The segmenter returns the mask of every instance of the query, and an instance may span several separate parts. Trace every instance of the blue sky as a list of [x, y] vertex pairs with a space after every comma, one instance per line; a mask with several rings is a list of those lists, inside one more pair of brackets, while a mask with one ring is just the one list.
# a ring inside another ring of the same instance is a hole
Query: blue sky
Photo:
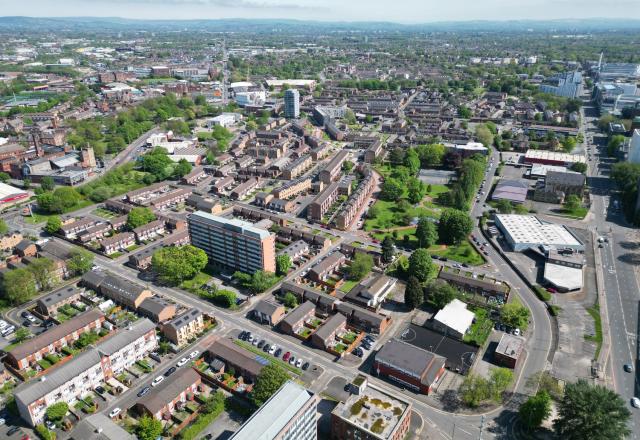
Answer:
[[640, 18], [640, 0], [421, 0], [204, 0], [1, 0], [1, 15], [50, 16], [101, 16], [156, 19], [229, 18], [286, 18], [334, 21], [391, 21], [403, 23], [420, 23], [438, 21], [586, 18]]

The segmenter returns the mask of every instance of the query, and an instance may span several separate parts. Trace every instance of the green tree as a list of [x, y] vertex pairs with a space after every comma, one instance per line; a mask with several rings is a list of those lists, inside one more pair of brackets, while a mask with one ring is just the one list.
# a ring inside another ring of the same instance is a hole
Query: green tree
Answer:
[[403, 159], [403, 164], [409, 171], [410, 175], [415, 175], [419, 171], [420, 167], [420, 159], [415, 149], [409, 148], [406, 153]]
[[472, 114], [471, 110], [467, 107], [463, 105], [462, 105], [458, 107], [458, 114], [460, 118], [467, 119], [471, 118]]
[[52, 192], [46, 192], [37, 196], [38, 206], [43, 210], [50, 213], [63, 213], [77, 205], [80, 201], [82, 197], [76, 190], [75, 188], [69, 187], [58, 187]]
[[564, 209], [571, 212], [576, 210], [580, 208], [581, 206], [581, 202], [580, 197], [574, 194], [569, 194], [571, 195], [567, 196], [564, 202]]
[[364, 278], [371, 270], [374, 264], [372, 256], [366, 253], [359, 252], [355, 254], [355, 255], [351, 263], [346, 270], [346, 271], [350, 280], [360, 280]]
[[393, 258], [395, 254], [395, 241], [390, 235], [386, 235], [381, 244], [382, 255], [382, 259], [385, 263], [389, 263], [393, 261]]
[[397, 180], [392, 178], [388, 178], [382, 185], [380, 197], [384, 200], [391, 201], [398, 201], [402, 196], [404, 192], [404, 189], [401, 183]]
[[631, 414], [626, 406], [626, 402], [617, 394], [613, 391], [600, 385], [592, 385], [584, 379], [580, 379], [575, 383], [570, 383], [566, 385], [564, 396], [558, 405], [558, 418], [554, 420], [554, 429], [559, 438], [570, 440], [621, 440], [630, 434], [628, 424]]
[[133, 229], [151, 222], [155, 220], [156, 216], [150, 208], [146, 207], [135, 207], [128, 213], [127, 220], [127, 224], [129, 228]]
[[522, 303], [515, 297], [513, 301], [509, 302], [503, 306], [500, 312], [501, 319], [506, 325], [517, 328], [523, 329], [523, 330], [527, 328], [530, 315], [529, 309], [522, 305]]
[[587, 163], [577, 162], [571, 166], [571, 170], [577, 172], [585, 174], [587, 170]]
[[459, 389], [459, 394], [462, 401], [464, 403], [468, 406], [473, 408], [478, 406], [483, 402], [490, 399], [491, 393], [489, 381], [482, 377], [472, 373], [467, 375]]
[[49, 234], [53, 234], [58, 231], [59, 231], [62, 224], [60, 217], [56, 216], [52, 216], [47, 219], [46, 227], [45, 225], [45, 231], [49, 233]]
[[41, 188], [45, 191], [52, 191], [55, 187], [55, 183], [52, 177], [48, 176], [44, 176], [41, 180]]
[[458, 244], [466, 239], [473, 229], [473, 222], [470, 216], [466, 212], [454, 209], [445, 209], [441, 215], [438, 230], [440, 240], [447, 244]]
[[458, 296], [459, 292], [457, 288], [445, 282], [437, 281], [433, 281], [426, 286], [426, 295], [436, 308], [441, 309]]
[[81, 275], [87, 272], [92, 268], [94, 259], [94, 255], [90, 252], [83, 249], [75, 249], [71, 252], [71, 256], [67, 263], [67, 269], [72, 273], [77, 276]]
[[344, 117], [344, 122], [349, 125], [353, 125], [357, 123], [356, 117], [354, 113], [351, 109], [347, 109], [345, 112]]
[[283, 368], [276, 364], [267, 364], [261, 371], [257, 377], [255, 385], [250, 395], [250, 399], [258, 408], [267, 400], [286, 382], [289, 380], [289, 376]]
[[514, 208], [513, 204], [509, 200], [505, 199], [501, 199], [496, 203], [496, 207], [499, 212], [505, 214], [509, 214], [513, 212]]
[[11, 178], [11, 177], [8, 173], [4, 172], [0, 172], [0, 182], [4, 183], [8, 182]]
[[208, 257], [204, 251], [191, 245], [187, 245], [180, 247], [167, 247], [157, 250], [152, 257], [152, 269], [160, 278], [163, 282], [174, 285], [180, 284], [184, 280], [191, 279], [197, 274], [205, 268], [208, 262]]
[[543, 390], [539, 390], [536, 395], [528, 398], [519, 408], [519, 419], [525, 429], [531, 431], [539, 428], [542, 424], [551, 414], [551, 399], [548, 393]]
[[173, 169], [173, 161], [168, 156], [167, 151], [163, 148], [158, 147], [150, 152], [143, 155], [138, 159], [140, 162], [143, 170], [152, 174], [159, 181], [164, 180], [171, 176]]
[[621, 145], [623, 145], [625, 141], [625, 137], [622, 135], [613, 135], [609, 140], [607, 146], [607, 152], [609, 156], [614, 157]]
[[285, 254], [283, 254], [276, 257], [276, 273], [279, 275], [283, 275], [287, 274], [292, 264], [292, 262], [290, 256]]
[[442, 164], [444, 156], [446, 151], [444, 145], [440, 144], [430, 144], [428, 145], [421, 145], [416, 148], [419, 157], [423, 168], [438, 166]]
[[19, 268], [6, 272], [2, 281], [4, 298], [14, 305], [19, 305], [32, 299], [37, 294], [37, 287], [35, 277], [30, 271], [25, 268]]
[[277, 283], [279, 279], [274, 273], [260, 270], [249, 274], [237, 271], [233, 274], [234, 278], [239, 281], [242, 286], [254, 294], [262, 293]]
[[159, 437], [162, 433], [164, 428], [163, 427], [161, 421], [153, 417], [145, 415], [140, 418], [136, 427], [136, 434], [139, 440], [154, 440]]
[[407, 307], [412, 310], [421, 305], [424, 301], [424, 297], [423, 288], [418, 279], [414, 276], [410, 276], [408, 279], [407, 284], [405, 289], [404, 302]]
[[351, 161], [345, 160], [342, 165], [342, 170], [347, 173], [351, 172], [354, 166], [354, 163]]
[[475, 134], [478, 141], [488, 148], [493, 144], [493, 135], [490, 129], [485, 125], [476, 126]]
[[27, 268], [33, 275], [37, 285], [42, 290], [47, 290], [52, 286], [53, 282], [53, 273], [55, 267], [53, 261], [47, 258], [38, 258], [31, 261]]
[[7, 233], [9, 229], [7, 224], [4, 219], [0, 219], [0, 235], [3, 235]]
[[45, 414], [47, 419], [56, 422], [63, 421], [61, 420], [65, 417], [69, 410], [69, 405], [65, 402], [57, 402], [47, 407]]
[[289, 308], [295, 308], [298, 304], [297, 298], [293, 293], [289, 292], [287, 292], [284, 296], [282, 301], [285, 306]]
[[431, 279], [435, 276], [437, 269], [433, 263], [430, 255], [426, 249], [418, 249], [413, 252], [409, 258], [409, 273], [423, 283]]
[[497, 367], [499, 368], [490, 368], [490, 379], [489, 381], [491, 393], [491, 397], [494, 401], [498, 402], [501, 400], [502, 394], [509, 386], [513, 381], [513, 374], [512, 370], [505, 368]]
[[177, 177], [182, 177], [188, 174], [192, 171], [192, 166], [187, 160], [183, 158], [175, 165], [174, 171], [174, 175]]
[[397, 165], [401, 165], [403, 162], [405, 153], [404, 149], [400, 147], [395, 147], [397, 148], [393, 149], [389, 155], [389, 160], [392, 164]]
[[418, 240], [420, 247], [428, 248], [436, 244], [438, 240], [438, 231], [436, 225], [427, 217], [421, 217], [418, 222], [415, 234]]
[[407, 195], [409, 200], [412, 204], [417, 204], [422, 200], [426, 193], [426, 185], [421, 181], [415, 177], [411, 177], [408, 181], [407, 185], [408, 191]]
[[21, 343], [28, 339], [31, 335], [31, 334], [28, 329], [24, 327], [20, 327], [17, 331], [16, 329], [15, 338], [16, 343]]

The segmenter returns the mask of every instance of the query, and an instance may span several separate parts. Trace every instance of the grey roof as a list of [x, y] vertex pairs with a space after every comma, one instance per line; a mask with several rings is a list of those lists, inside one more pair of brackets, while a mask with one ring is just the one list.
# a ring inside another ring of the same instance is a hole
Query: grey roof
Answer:
[[308, 313], [315, 309], [315, 304], [309, 301], [306, 301], [297, 307], [286, 316], [281, 322], [292, 326], [302, 319]]
[[105, 280], [108, 275], [108, 273], [101, 271], [95, 270], [91, 270], [93, 271], [86, 272], [82, 277], [81, 281], [84, 286], [94, 290], [98, 290], [103, 281]]
[[291, 256], [296, 255], [301, 252], [307, 252], [309, 249], [309, 245], [305, 241], [301, 240], [297, 240], [279, 251], [277, 255], [283, 255], [285, 254], [291, 257]]
[[256, 312], [262, 313], [269, 316], [273, 314], [277, 310], [283, 307], [283, 306], [279, 304], [272, 301], [262, 299], [258, 302], [254, 310]]
[[320, 338], [325, 342], [329, 336], [339, 328], [345, 324], [346, 324], [347, 318], [343, 315], [339, 313], [334, 314], [314, 333], [314, 337]]
[[84, 327], [90, 323], [105, 315], [98, 309], [92, 309], [54, 327], [26, 341], [9, 351], [9, 355], [18, 361], [24, 358], [74, 332]]
[[267, 400], [236, 432], [229, 440], [269, 440], [277, 438], [278, 434], [284, 429], [293, 418], [311, 399], [315, 398], [314, 394], [300, 385], [292, 381], [287, 381], [282, 387]]
[[104, 340], [96, 346], [100, 352], [107, 355], [111, 355], [134, 341], [150, 331], [155, 329], [155, 324], [148, 319], [144, 318], [136, 322], [125, 329], [121, 329], [114, 335]]
[[81, 293], [81, 290], [73, 286], [66, 286], [40, 298], [37, 303], [42, 303], [46, 307], [55, 304], [57, 304], [71, 297]]
[[163, 381], [149, 393], [138, 401], [138, 404], [143, 406], [153, 414], [155, 414], [189, 387], [194, 384], [200, 379], [200, 375], [192, 368], [187, 368], [176, 373]]
[[191, 309], [183, 313], [165, 325], [178, 329], [186, 325], [195, 320], [202, 315], [201, 311], [195, 308], [191, 308]]
[[236, 345], [233, 341], [225, 338], [219, 338], [212, 343], [207, 350], [207, 359], [212, 360], [219, 359], [227, 363], [240, 367], [253, 375], [257, 376], [265, 365], [268, 364], [268, 360], [261, 356], [253, 353]]
[[93, 348], [89, 348], [78, 355], [71, 361], [54, 369], [49, 373], [37, 380], [32, 381], [19, 386], [14, 393], [16, 400], [28, 405], [68, 382], [77, 376], [81, 375], [91, 368], [100, 364], [101, 357], [97, 349]]
[[263, 229], [257, 228], [252, 224], [238, 219], [228, 219], [201, 211], [197, 211], [189, 217], [189, 221], [196, 220], [233, 232], [249, 236], [260, 239], [264, 239], [270, 236], [270, 232]]
[[503, 199], [515, 201], [523, 203], [526, 199], [528, 188], [528, 183], [520, 180], [511, 180], [501, 179], [496, 186], [492, 195], [492, 199], [497, 200]]
[[106, 296], [108, 296], [116, 300], [123, 299], [127, 299], [131, 301], [135, 301], [141, 293], [147, 290], [149, 290], [142, 286], [129, 281], [109, 274], [104, 279], [100, 285], [100, 292]]
[[41, 245], [40, 246], [40, 250], [61, 259], [65, 260], [71, 258], [71, 249], [67, 246], [59, 243], [52, 240], [49, 241]]
[[586, 177], [583, 173], [571, 172], [547, 171], [545, 183], [557, 183], [581, 187], [585, 184]]
[[421, 378], [422, 383], [428, 385], [432, 383], [441, 367], [447, 362], [445, 358], [423, 349], [397, 339], [393, 338], [383, 345], [376, 355], [374, 360], [390, 364], [399, 369], [410, 372]]
[[16, 250], [23, 251], [33, 244], [32, 240], [24, 239], [20, 241], [15, 247]]
[[330, 255], [322, 261], [311, 268], [309, 272], [317, 273], [315, 274], [320, 275], [327, 271], [327, 270], [335, 268], [336, 266], [346, 259], [345, 255], [338, 251]]
[[138, 308], [138, 312], [145, 312], [150, 315], [157, 316], [168, 307], [174, 306], [173, 304], [162, 298], [158, 297], [151, 297], [143, 300], [143, 301]]
[[77, 424], [72, 433], [71, 438], [75, 440], [136, 440], [135, 436], [129, 433], [104, 414], [98, 413], [83, 419]]

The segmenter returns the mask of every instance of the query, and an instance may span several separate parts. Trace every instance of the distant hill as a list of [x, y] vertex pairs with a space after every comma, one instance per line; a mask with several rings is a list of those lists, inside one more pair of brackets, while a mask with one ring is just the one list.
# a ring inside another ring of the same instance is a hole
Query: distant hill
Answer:
[[523, 31], [568, 33], [575, 32], [591, 32], [621, 30], [640, 30], [640, 20], [624, 19], [587, 19], [565, 20], [465, 21], [438, 22], [408, 25], [388, 22], [333, 22], [305, 21], [285, 19], [229, 19], [207, 20], [138, 20], [113, 17], [52, 17], [48, 18], [13, 16], [0, 17], [0, 31], [27, 32], [32, 33], [52, 31], [131, 31], [135, 30], [160, 31], [191, 29], [219, 32], [228, 32], [246, 29], [255, 32], [272, 32], [276, 30], [280, 32], [354, 31], [419, 32], [431, 32], [452, 31], [459, 32], [490, 31]]

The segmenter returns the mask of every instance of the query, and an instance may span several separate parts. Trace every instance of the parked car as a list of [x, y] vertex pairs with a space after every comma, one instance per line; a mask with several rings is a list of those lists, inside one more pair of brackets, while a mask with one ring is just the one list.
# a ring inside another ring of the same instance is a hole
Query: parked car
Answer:
[[143, 388], [137, 393], [137, 397], [141, 397], [148, 393], [149, 392], [151, 388], [148, 386], [147, 386]]
[[295, 365], [296, 357], [293, 355], [292, 355], [289, 360], [289, 364], [294, 365]]
[[20, 430], [20, 427], [16, 426], [15, 426], [8, 430], [7, 435], [11, 436], [12, 435], [16, 433], [16, 432]]
[[243, 331], [239, 334], [238, 339], [243, 340], [245, 340], [247, 335], [247, 331]]
[[97, 386], [94, 390], [100, 394], [104, 394], [106, 392], [105, 388], [101, 386]]
[[254, 340], [253, 338], [252, 345], [256, 346], [258, 345], [260, 341], [259, 342], [258, 338], [255, 338]]
[[154, 387], [158, 385], [164, 380], [164, 376], [158, 376], [152, 381], [151, 386]]
[[165, 377], [167, 377], [174, 373], [177, 369], [174, 365], [173, 367], [169, 368], [164, 374]]
[[519, 328], [515, 328], [517, 329], [514, 329], [513, 334], [516, 336], [520, 336], [521, 334], [521, 332]]
[[304, 361], [300, 358], [298, 358], [298, 359], [295, 364], [295, 365], [297, 368], [301, 368], [301, 365], [302, 367]]
[[633, 371], [633, 366], [630, 364], [625, 364], [623, 368], [624, 368], [624, 371], [628, 373], [632, 373]]
[[109, 413], [109, 417], [112, 418], [116, 417], [119, 413], [120, 415], [121, 409], [119, 407], [116, 407]]
[[188, 359], [185, 357], [184, 357], [178, 361], [177, 365], [178, 367], [182, 367], [184, 365], [188, 362]]
[[194, 359], [201, 353], [197, 350], [195, 350], [191, 352], [189, 356], [191, 358], [189, 359]]
[[272, 354], [276, 357], [280, 357], [281, 353], [282, 355], [282, 350], [283, 349], [280, 348], [276, 349], [275, 353]]
[[271, 346], [269, 350], [268, 349], [268, 353], [271, 355], [274, 355], [275, 354], [277, 349], [275, 345]]
[[263, 339], [264, 340], [259, 341], [257, 345], [258, 348], [262, 348], [265, 344], [267, 342]]
[[30, 316], [30, 313], [26, 310], [21, 313], [21, 317], [25, 318], [29, 318], [27, 317]]
[[264, 352], [268, 352], [270, 350], [271, 346], [270, 344], [265, 344], [262, 348], [262, 349]]
[[[45, 422], [45, 426], [50, 430], [55, 430], [56, 427], [55, 423], [50, 420], [46, 420]], [[5, 419], [0, 419], [0, 425], [4, 425], [5, 423]]]
[[305, 362], [302, 366], [302, 370], [307, 370], [309, 368], [310, 364], [309, 362]]
[[283, 361], [285, 361], [285, 362], [289, 360], [291, 356], [291, 353], [287, 351], [284, 355], [283, 357]]
[[640, 408], [640, 399], [637, 397], [633, 397], [631, 400], [631, 405], [635, 408]]
[[32, 323], [36, 323], [37, 321], [37, 320], [34, 316], [29, 314], [26, 318], [26, 319]]
[[252, 334], [250, 333], [249, 333], [246, 339], [249, 342], [253, 342], [254, 338]]

